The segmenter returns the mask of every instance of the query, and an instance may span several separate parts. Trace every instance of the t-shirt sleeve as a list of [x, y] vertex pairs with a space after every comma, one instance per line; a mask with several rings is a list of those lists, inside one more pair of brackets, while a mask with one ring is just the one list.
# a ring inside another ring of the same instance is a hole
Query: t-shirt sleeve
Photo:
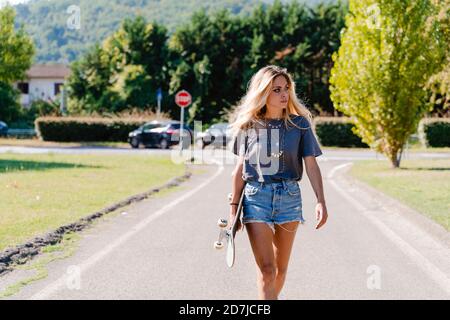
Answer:
[[241, 156], [245, 154], [246, 146], [246, 138], [245, 131], [240, 129], [238, 135], [234, 137], [231, 149], [231, 151], [235, 154], [239, 156]]
[[303, 123], [302, 127], [305, 128], [300, 131], [302, 131], [302, 135], [300, 140], [299, 153], [300, 158], [308, 156], [312, 156], [316, 157], [322, 155], [322, 153], [321, 149], [312, 129], [312, 128], [307, 120], [306, 119]]

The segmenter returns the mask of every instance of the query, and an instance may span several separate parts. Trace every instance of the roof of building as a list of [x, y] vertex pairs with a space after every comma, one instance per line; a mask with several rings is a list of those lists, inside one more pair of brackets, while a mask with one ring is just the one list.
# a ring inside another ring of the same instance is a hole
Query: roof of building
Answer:
[[67, 65], [61, 64], [34, 64], [26, 73], [26, 77], [30, 79], [33, 78], [67, 78], [70, 74], [70, 69]]

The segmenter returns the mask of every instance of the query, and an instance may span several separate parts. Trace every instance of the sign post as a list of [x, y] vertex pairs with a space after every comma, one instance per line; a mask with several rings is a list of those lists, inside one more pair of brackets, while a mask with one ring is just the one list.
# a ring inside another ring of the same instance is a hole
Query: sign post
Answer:
[[175, 103], [181, 108], [180, 113], [180, 135], [179, 140], [180, 150], [180, 154], [183, 148], [183, 141], [184, 127], [183, 129], [184, 123], [184, 108], [190, 105], [192, 101], [192, 98], [190, 94], [185, 90], [181, 90], [176, 94], [175, 99]]
[[162, 91], [161, 88], [158, 88], [157, 91], [157, 101], [158, 105], [157, 114], [157, 118], [159, 118], [161, 110]]

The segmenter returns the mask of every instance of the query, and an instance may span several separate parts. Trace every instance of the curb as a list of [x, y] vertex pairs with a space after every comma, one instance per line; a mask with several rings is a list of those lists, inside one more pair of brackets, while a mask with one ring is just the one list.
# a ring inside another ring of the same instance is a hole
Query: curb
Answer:
[[180, 185], [181, 183], [190, 178], [192, 174], [186, 164], [185, 169], [185, 174], [181, 176], [172, 179], [163, 185], [142, 193], [134, 195], [94, 213], [75, 222], [70, 224], [64, 225], [48, 233], [43, 236], [39, 236], [25, 243], [12, 248], [8, 248], [1, 252], [0, 253], [0, 276], [13, 270], [13, 264], [21, 265], [32, 259], [35, 255], [39, 254], [41, 248], [49, 245], [53, 245], [60, 242], [65, 234], [71, 232], [77, 232], [83, 230], [95, 220], [106, 214], [110, 213], [128, 205], [134, 203], [141, 201], [158, 192], [161, 190], [166, 189]]

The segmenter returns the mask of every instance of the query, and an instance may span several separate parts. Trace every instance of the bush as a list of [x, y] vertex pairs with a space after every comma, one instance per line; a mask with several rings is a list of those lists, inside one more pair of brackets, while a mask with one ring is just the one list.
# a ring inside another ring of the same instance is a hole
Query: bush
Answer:
[[15, 122], [14, 125], [15, 128], [33, 128], [35, 120], [39, 117], [52, 115], [53, 116], [60, 116], [59, 106], [58, 102], [54, 102], [50, 101], [50, 102], [43, 100], [34, 100], [29, 107], [20, 107], [20, 117], [19, 121]]
[[30, 112], [34, 114], [36, 117], [49, 116], [59, 116], [61, 115], [60, 110], [60, 106], [58, 102], [56, 101], [34, 100], [36, 101], [33, 101], [30, 107]]
[[343, 117], [319, 117], [315, 119], [315, 131], [321, 145], [325, 146], [348, 147], [362, 147], [366, 148], [370, 146], [362, 142], [361, 138], [352, 132], [352, 127], [354, 126], [351, 122], [349, 118]]
[[0, 120], [9, 123], [15, 121], [17, 121], [20, 116], [20, 106], [18, 102], [18, 92], [10, 85], [6, 83], [0, 81]]
[[109, 141], [114, 142], [126, 142], [128, 137], [129, 132], [139, 127], [147, 121], [133, 119], [105, 118], [73, 117], [41, 117], [36, 119], [35, 124], [38, 136], [44, 141], [77, 142]]
[[450, 147], [450, 118], [425, 118], [420, 122], [419, 127], [419, 137], [423, 145], [427, 147]]

